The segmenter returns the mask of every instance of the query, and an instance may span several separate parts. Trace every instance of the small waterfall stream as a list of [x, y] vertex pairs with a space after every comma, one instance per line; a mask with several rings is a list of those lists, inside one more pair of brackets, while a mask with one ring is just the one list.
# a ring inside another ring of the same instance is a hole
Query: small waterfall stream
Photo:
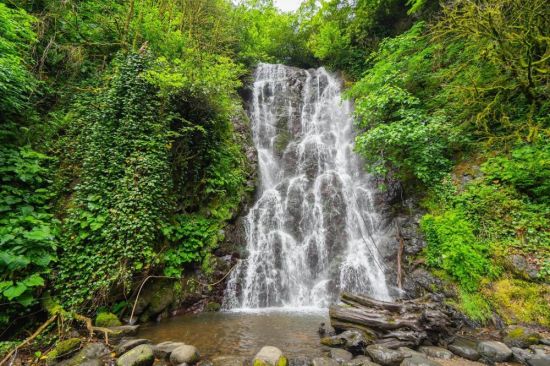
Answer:
[[232, 274], [225, 292], [224, 308], [305, 307], [325, 307], [336, 301], [340, 292], [344, 290], [359, 293], [367, 293], [379, 299], [390, 299], [378, 246], [385, 233], [373, 202], [373, 184], [363, 170], [361, 161], [353, 151], [353, 123], [350, 103], [341, 99], [341, 80], [321, 68], [314, 70], [304, 70], [280, 65], [260, 64], [255, 73], [250, 111], [254, 143], [258, 153], [260, 182], [256, 201], [245, 219], [247, 259], [242, 261]]

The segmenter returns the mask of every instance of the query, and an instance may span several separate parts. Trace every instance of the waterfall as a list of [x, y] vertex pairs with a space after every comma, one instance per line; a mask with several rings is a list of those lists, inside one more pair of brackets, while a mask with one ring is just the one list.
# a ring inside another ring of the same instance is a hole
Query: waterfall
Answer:
[[282, 65], [260, 64], [256, 70], [250, 109], [253, 139], [258, 154], [259, 182], [257, 200], [245, 219], [247, 258], [237, 266], [228, 282], [224, 302], [224, 308], [303, 307], [325, 307], [337, 300], [340, 292], [344, 290], [359, 293], [367, 293], [379, 299], [390, 299], [378, 245], [385, 233], [373, 202], [373, 188], [368, 175], [364, 173], [361, 161], [353, 151], [353, 123], [350, 103], [341, 99], [341, 81], [323, 68], [304, 70]]

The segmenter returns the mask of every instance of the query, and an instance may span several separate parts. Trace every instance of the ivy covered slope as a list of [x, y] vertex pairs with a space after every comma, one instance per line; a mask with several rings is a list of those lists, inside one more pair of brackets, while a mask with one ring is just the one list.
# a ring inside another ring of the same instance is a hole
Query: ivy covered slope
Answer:
[[208, 275], [213, 269], [212, 253], [224, 238], [223, 229], [250, 192], [251, 169], [245, 156], [246, 138], [241, 130], [247, 122], [238, 90], [257, 61], [307, 64], [311, 59], [302, 39], [294, 37], [297, 16], [278, 12], [270, 2], [249, 1], [236, 6], [230, 0], [74, 1], [49, 1], [36, 2], [16, 1], [0, 4], [0, 162], [2, 190], [0, 196], [0, 329], [7, 329], [1, 339], [41, 318], [54, 303], [71, 312], [93, 316], [99, 308], [112, 307], [119, 312], [127, 304], [118, 300], [131, 295], [146, 275], [181, 276], [187, 270], [199, 268]]
[[[420, 223], [428, 245], [420, 256], [435, 274], [452, 284], [457, 295], [453, 301], [474, 320], [486, 322], [496, 313], [505, 321], [550, 325], [550, 181], [550, 164], [549, 11], [546, 1], [506, 0], [477, 1], [457, 0], [440, 5], [435, 1], [399, 1], [379, 2], [366, 0], [344, 6], [336, 1], [327, 1], [317, 14], [320, 30], [310, 43], [315, 54], [327, 59], [327, 63], [342, 67], [356, 80], [348, 91], [348, 97], [355, 99], [358, 133], [355, 149], [363, 155], [371, 172], [386, 178], [386, 182], [400, 181], [407, 194], [419, 198], [425, 214]], [[348, 65], [349, 57], [364, 49], [365, 39], [374, 45], [368, 56]], [[369, 29], [362, 30], [355, 22], [365, 16], [369, 19], [360, 23]], [[408, 12], [393, 12], [408, 7]]]

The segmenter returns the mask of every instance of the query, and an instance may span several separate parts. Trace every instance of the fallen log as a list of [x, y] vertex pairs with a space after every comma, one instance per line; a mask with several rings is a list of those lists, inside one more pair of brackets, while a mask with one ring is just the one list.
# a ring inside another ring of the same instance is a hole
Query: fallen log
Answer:
[[336, 331], [341, 332], [347, 330], [361, 330], [373, 344], [381, 344], [394, 349], [402, 346], [411, 347], [417, 346], [427, 340], [435, 343], [448, 338], [458, 330], [462, 324], [460, 320], [456, 318], [455, 313], [452, 308], [441, 302], [434, 300], [430, 296], [417, 299], [392, 302], [381, 301], [366, 296], [344, 293], [341, 296], [342, 305], [335, 305], [330, 307], [329, 314], [332, 326]]

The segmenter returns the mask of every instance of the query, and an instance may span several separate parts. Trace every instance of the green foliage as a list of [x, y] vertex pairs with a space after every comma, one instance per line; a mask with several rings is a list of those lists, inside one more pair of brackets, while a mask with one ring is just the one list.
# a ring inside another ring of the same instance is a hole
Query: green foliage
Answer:
[[170, 186], [168, 156], [170, 114], [158, 113], [162, 110], [158, 89], [149, 83], [144, 76], [151, 62], [150, 57], [136, 54], [131, 54], [117, 65], [110, 87], [85, 106], [78, 117], [84, 120], [84, 130], [81, 136], [80, 149], [82, 164], [79, 183], [76, 187], [75, 198], [64, 226], [63, 254], [56, 287], [64, 296], [65, 304], [78, 305], [93, 300], [101, 300], [111, 286], [130, 280], [133, 273], [144, 269], [152, 263], [154, 256], [153, 248], [160, 234], [160, 228], [170, 207], [168, 196]]
[[480, 323], [483, 324], [487, 323], [492, 317], [493, 313], [490, 303], [488, 303], [485, 295], [481, 293], [471, 292], [460, 290], [459, 295], [459, 300], [458, 304], [459, 309], [471, 319]]
[[457, 280], [462, 288], [468, 291], [473, 291], [477, 290], [484, 276], [491, 276], [495, 274], [495, 269], [489, 258], [490, 250], [485, 243], [480, 243], [474, 234], [472, 226], [456, 211], [448, 211], [439, 216], [426, 215], [422, 218], [421, 227], [426, 236], [427, 245], [426, 250], [426, 257], [428, 265], [445, 270], [450, 275]]
[[0, 301], [13, 303], [0, 315], [0, 324], [5, 324], [14, 312], [25, 312], [23, 309], [35, 304], [47, 277], [56, 258], [56, 223], [51, 214], [48, 205], [51, 195], [49, 188], [49, 178], [50, 172], [47, 167], [50, 160], [44, 155], [32, 150], [28, 147], [19, 148], [4, 146], [0, 149], [0, 221]]
[[190, 216], [180, 215], [175, 218], [175, 224], [168, 226], [163, 229], [164, 236], [172, 243], [170, 247], [164, 255], [163, 262], [165, 266], [164, 273], [167, 276], [181, 276], [182, 270], [186, 264], [201, 261], [211, 249], [215, 248], [217, 243], [220, 238], [220, 221], [213, 219], [209, 219], [199, 216]]

